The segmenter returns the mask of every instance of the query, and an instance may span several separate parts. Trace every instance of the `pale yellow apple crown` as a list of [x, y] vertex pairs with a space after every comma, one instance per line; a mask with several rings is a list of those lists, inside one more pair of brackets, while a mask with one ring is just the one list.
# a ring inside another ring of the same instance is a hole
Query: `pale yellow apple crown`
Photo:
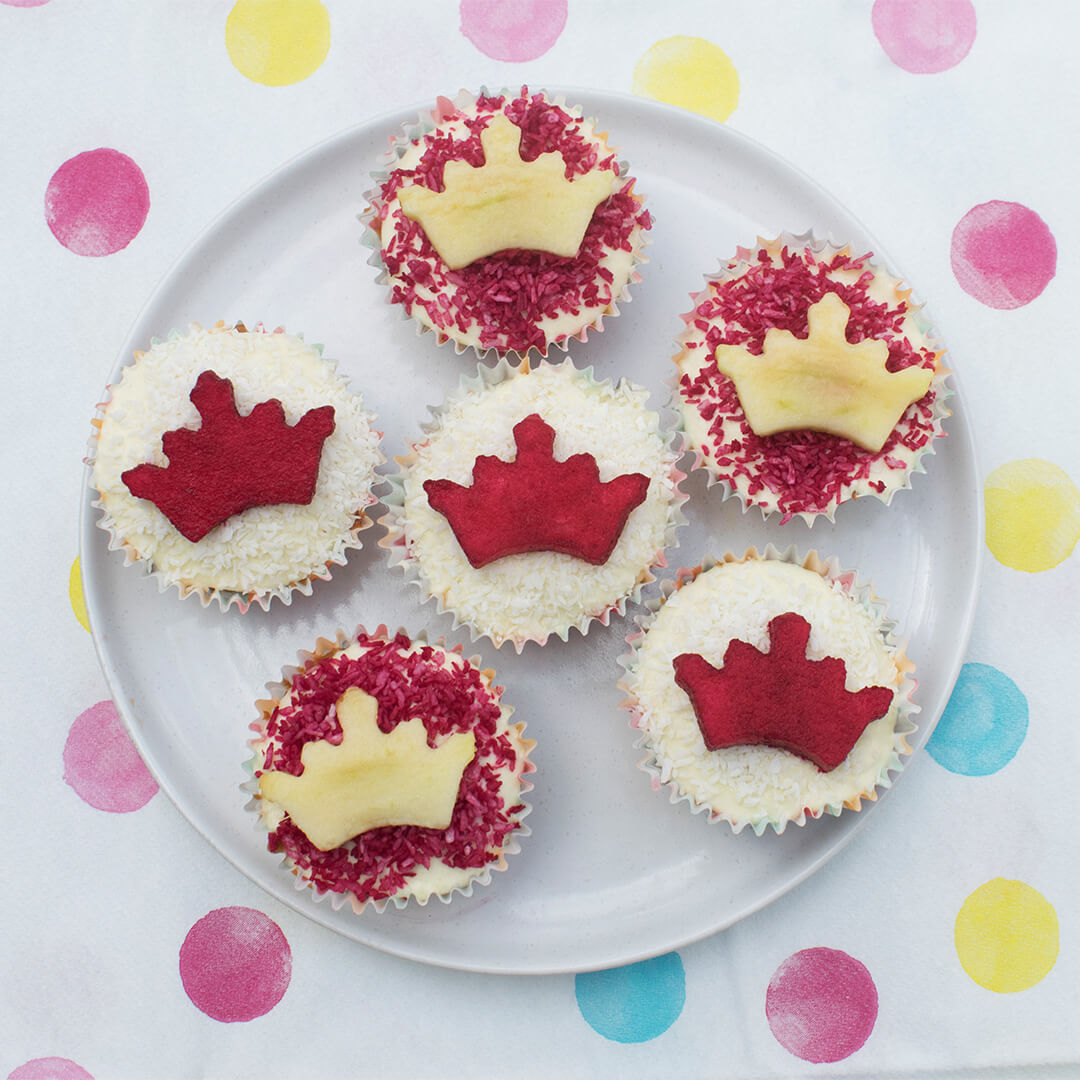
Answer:
[[351, 688], [337, 701], [336, 711], [344, 736], [337, 747], [324, 740], [307, 742], [300, 755], [305, 771], [298, 777], [281, 771], [264, 772], [259, 779], [262, 797], [284, 807], [292, 820], [318, 849], [327, 851], [372, 828], [389, 825], [410, 825], [445, 829], [450, 823], [463, 772], [475, 753], [474, 733], [455, 733], [437, 747], [428, 747], [425, 725], [418, 717], [399, 723], [389, 735], [377, 727], [377, 699], [357, 688]]
[[767, 331], [761, 356], [752, 355], [744, 346], [721, 345], [715, 350], [719, 371], [733, 379], [742, 408], [753, 433], [764, 436], [792, 430], [812, 430], [841, 436], [874, 453], [880, 450], [909, 405], [926, 395], [935, 371], [916, 365], [894, 372], [887, 371], [888, 345], [883, 340], [869, 339], [851, 345], [844, 336], [851, 311], [837, 293], [830, 292], [808, 309], [808, 338], [798, 339], [790, 331], [774, 328]]
[[521, 130], [502, 113], [496, 115], [480, 135], [486, 163], [476, 168], [463, 161], [448, 161], [444, 168], [444, 192], [438, 193], [416, 183], [402, 188], [397, 195], [404, 214], [421, 225], [442, 260], [453, 270], [504, 249], [542, 250], [561, 257], [576, 257], [595, 208], [611, 195], [616, 176], [608, 169], [587, 172], [567, 181], [561, 152], [543, 153], [533, 162], [522, 161], [519, 150]]

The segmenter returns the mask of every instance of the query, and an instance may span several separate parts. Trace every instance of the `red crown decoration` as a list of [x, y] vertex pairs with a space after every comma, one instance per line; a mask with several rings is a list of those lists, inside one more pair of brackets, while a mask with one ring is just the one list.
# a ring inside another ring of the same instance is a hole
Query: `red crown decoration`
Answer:
[[232, 382], [208, 370], [201, 372], [189, 397], [202, 417], [201, 427], [172, 430], [162, 434], [162, 448], [170, 463], [165, 467], [145, 463], [123, 472], [121, 479], [134, 496], [151, 500], [186, 539], [196, 543], [232, 515], [252, 507], [285, 503], [308, 504], [314, 496], [323, 441], [334, 431], [334, 407], [329, 405], [308, 410], [293, 426], [288, 425], [280, 400], [274, 398], [257, 404], [245, 418], [238, 414]]
[[607, 562], [632, 510], [645, 499], [650, 479], [640, 472], [622, 475], [602, 483], [594, 455], [587, 453], [576, 454], [561, 462], [554, 459], [555, 430], [534, 412], [513, 427], [517, 453], [513, 462], [486, 455], [476, 457], [473, 467], [473, 485], [469, 488], [441, 478], [424, 482], [430, 506], [446, 517], [470, 563], [477, 569], [507, 555], [543, 551], [565, 553], [597, 566]]
[[845, 690], [846, 666], [842, 660], [830, 657], [815, 661], [805, 657], [811, 626], [802, 616], [789, 611], [769, 621], [770, 651], [765, 654], [744, 641], [732, 640], [727, 648], [722, 669], [715, 668], [698, 654], [682, 654], [674, 658], [675, 681], [690, 697], [707, 749], [714, 750], [740, 745], [767, 745], [797, 754], [828, 773], [844, 760], [869, 723], [887, 713], [895, 695], [891, 687], [871, 686], [852, 693]]

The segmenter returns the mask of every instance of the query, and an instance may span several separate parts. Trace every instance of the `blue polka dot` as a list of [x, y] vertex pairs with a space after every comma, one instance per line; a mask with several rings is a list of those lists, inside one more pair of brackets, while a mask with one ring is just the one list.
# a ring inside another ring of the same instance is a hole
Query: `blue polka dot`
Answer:
[[969, 662], [963, 666], [949, 702], [927, 746], [929, 754], [948, 771], [968, 776], [984, 776], [997, 772], [1013, 758], [1025, 738], [1028, 724], [1028, 706], [1026, 698], [1013, 681], [993, 666]]
[[685, 974], [680, 956], [673, 952], [656, 958], [609, 970], [578, 974], [575, 978], [575, 992], [578, 1006], [586, 1022], [601, 1035], [610, 1040], [622, 1043], [638, 1043], [656, 1038], [668, 1029], [681, 1014], [685, 1001]]

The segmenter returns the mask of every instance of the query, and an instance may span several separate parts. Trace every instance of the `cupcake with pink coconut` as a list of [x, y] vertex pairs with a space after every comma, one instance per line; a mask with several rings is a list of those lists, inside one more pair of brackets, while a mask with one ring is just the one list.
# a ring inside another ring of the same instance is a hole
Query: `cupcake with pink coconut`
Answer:
[[571, 338], [583, 341], [628, 299], [651, 220], [642, 198], [594, 120], [584, 118], [580, 109], [523, 88], [519, 94], [460, 93], [453, 101], [444, 98], [394, 142], [364, 217], [390, 299], [417, 322], [419, 332], [433, 331], [439, 344], [452, 340], [457, 350], [527, 355], [532, 349], [545, 357], [552, 345], [565, 350]]
[[820, 516], [831, 520], [841, 503], [869, 495], [889, 504], [896, 491], [909, 487], [943, 432], [948, 390], [942, 349], [920, 305], [913, 303], [910, 290], [872, 255], [804, 236], [785, 235], [737, 253], [694, 299], [678, 340], [676, 405], [681, 410], [685, 444], [709, 478], [748, 507], [758, 506], [766, 518], [777, 512], [784, 522], [798, 515], [811, 524]]
[[508, 856], [520, 851], [519, 838], [527, 833], [529, 754], [535, 743], [524, 737], [524, 724], [511, 722], [512, 709], [503, 703], [492, 672], [444, 645], [381, 627], [369, 634], [361, 626], [352, 638], [320, 639], [313, 652], [301, 654], [301, 667], [286, 669], [270, 700], [260, 701], [249, 766], [254, 776], [244, 787], [267, 835], [268, 850], [280, 854], [301, 888], [310, 887], [337, 908], [348, 902], [358, 912], [369, 904], [381, 911], [390, 903], [403, 908], [411, 898], [423, 905], [434, 895], [445, 902], [491, 880], [492, 871], [506, 869]]

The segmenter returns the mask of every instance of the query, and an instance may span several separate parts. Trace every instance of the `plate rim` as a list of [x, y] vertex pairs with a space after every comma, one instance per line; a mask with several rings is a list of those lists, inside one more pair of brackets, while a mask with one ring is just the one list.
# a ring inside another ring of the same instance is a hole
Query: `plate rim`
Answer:
[[[270, 873], [247, 867], [225, 850], [174, 795], [156, 760], [143, 744], [140, 725], [127, 704], [120, 679], [104, 649], [105, 634], [97, 630], [97, 606], [90, 597], [100, 586], [94, 561], [84, 558], [91, 544], [101, 540], [90, 465], [84, 458], [79, 517], [79, 554], [87, 616], [98, 661], [121, 720], [156, 782], [183, 817], [215, 851], [263, 891], [302, 916], [353, 942], [408, 960], [453, 970], [502, 975], [564, 974], [624, 965], [682, 948], [720, 932], [775, 902], [822, 868], [863, 828], [870, 817], [865, 809], [800, 871], [787, 877], [770, 890], [701, 930], [674, 935], [667, 945], [627, 950], [608, 962], [582, 966], [564, 962], [492, 964], [428, 955], [423, 947], [410, 947], [409, 942], [368, 941], [348, 932], [335, 922], [328, 902], [311, 902], [307, 886], [294, 887], [291, 876], [278, 888], [264, 880], [276, 878], [281, 868], [276, 860], [266, 862]], [[174, 283], [191, 258], [232, 219], [311, 159], [331, 153], [374, 129], [397, 134], [403, 125], [431, 110], [430, 102], [382, 112], [350, 125], [293, 154], [247, 188], [210, 219], [180, 251], [150, 291], [128, 329], [109, 373], [104, 394], [140, 344], [135, 333], [146, 313]], [[821, 184], [783, 156], [744, 133], [677, 107], [623, 92], [563, 85], [549, 86], [545, 92], [583, 105], [590, 116], [596, 103], [613, 103], [664, 116], [696, 130], [703, 139], [728, 141], [796, 178], [801, 184], [854, 220], [883, 261], [903, 280], [908, 280], [863, 222]], [[942, 699], [946, 705], [967, 656], [984, 572], [984, 508], [976, 482], [981, 475], [979, 454], [959, 375], [951, 368], [952, 412], [945, 429], [951, 440], [963, 442], [976, 484], [973, 497], [975, 543], [960, 634], [947, 671]], [[879, 792], [876, 802], [881, 804], [908, 771], [933, 732], [945, 705], [934, 717], [921, 711], [917, 744], [889, 788]], [[632, 628], [633, 614], [627, 612], [627, 628]], [[817, 547], [812, 535], [803, 541]], [[941, 332], [941, 340], [952, 343], [948, 335]], [[935, 314], [934, 326], [942, 328]]]

